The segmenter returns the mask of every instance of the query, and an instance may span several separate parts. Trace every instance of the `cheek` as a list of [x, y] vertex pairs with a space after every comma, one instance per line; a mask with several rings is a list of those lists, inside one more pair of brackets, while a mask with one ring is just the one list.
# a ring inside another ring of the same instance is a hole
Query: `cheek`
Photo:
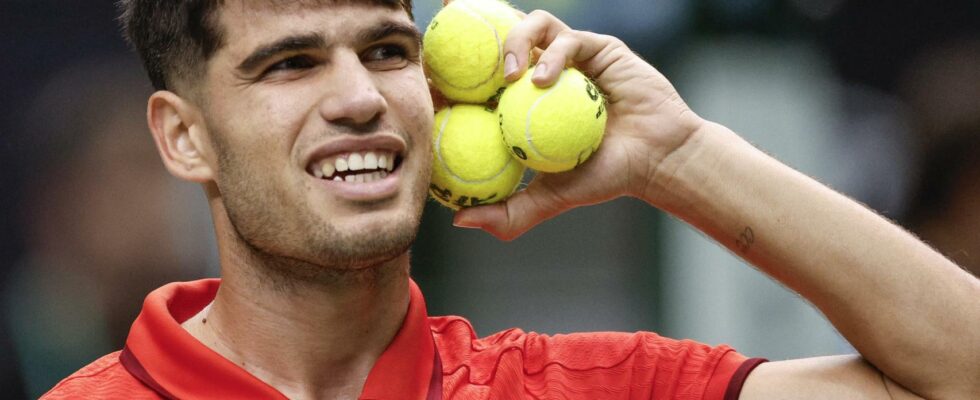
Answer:
[[258, 93], [245, 93], [234, 96], [228, 96], [228, 100], [216, 105], [209, 110], [213, 120], [209, 125], [212, 134], [220, 136], [226, 151], [235, 154], [239, 157], [247, 157], [257, 163], [268, 165], [277, 159], [282, 163], [288, 163], [293, 143], [304, 125], [309, 107], [305, 99], [309, 98], [302, 89], [294, 89], [287, 93], [282, 90], [271, 90]]
[[388, 87], [395, 89], [390, 91], [391, 95], [387, 96], [389, 100], [389, 107], [394, 108], [401, 120], [405, 129], [417, 140], [421, 137], [428, 139], [431, 129], [434, 117], [433, 105], [427, 83], [421, 73], [417, 73], [407, 70], [405, 74], [400, 74], [390, 79]]
[[254, 134], [266, 137], [266, 139], [279, 141], [281, 150], [288, 151], [304, 124], [312, 106], [308, 99], [316, 97], [309, 93], [310, 87], [287, 90], [276, 90], [263, 93], [252, 100], [250, 106], [243, 110], [246, 114], [239, 114], [249, 120]]

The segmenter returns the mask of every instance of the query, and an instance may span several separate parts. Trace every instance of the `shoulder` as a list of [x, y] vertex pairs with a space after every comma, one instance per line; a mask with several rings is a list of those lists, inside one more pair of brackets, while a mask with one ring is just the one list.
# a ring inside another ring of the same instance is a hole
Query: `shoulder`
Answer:
[[119, 360], [119, 352], [117, 351], [101, 358], [84, 367], [60, 382], [40, 398], [46, 400], [88, 398], [95, 399], [158, 399], [158, 396], [130, 374], [122, 365]]
[[651, 332], [622, 333], [610, 332], [581, 333], [562, 335], [544, 335], [513, 328], [479, 339], [468, 322], [460, 317], [431, 318], [433, 335], [442, 360], [444, 374], [450, 386], [465, 392], [467, 386], [480, 387], [487, 391], [501, 390], [485, 398], [509, 398], [507, 394], [517, 394], [525, 391], [545, 393], [575, 393], [569, 398], [673, 398], [690, 399], [713, 398], [719, 390], [723, 393], [734, 372], [747, 359], [726, 345], [711, 346], [693, 341], [666, 338]]

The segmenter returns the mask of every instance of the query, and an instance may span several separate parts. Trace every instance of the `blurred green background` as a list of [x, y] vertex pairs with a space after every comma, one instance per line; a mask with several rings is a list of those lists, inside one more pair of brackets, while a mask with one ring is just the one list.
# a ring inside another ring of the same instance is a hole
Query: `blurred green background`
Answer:
[[[980, 6], [976, 1], [882, 2], [847, 0], [528, 0], [513, 2], [523, 10], [548, 9], [575, 28], [615, 35], [667, 75], [697, 113], [731, 128], [776, 157], [903, 224], [974, 272], [980, 271], [980, 45]], [[7, 398], [36, 398], [62, 378], [101, 355], [119, 349], [146, 293], [167, 282], [217, 275], [216, 255], [206, 203], [198, 187], [169, 178], [158, 159], [142, 117], [149, 86], [137, 61], [120, 38], [111, 1], [6, 0], [0, 3], [0, 47], [3, 51], [0, 118], [0, 205], [0, 392]], [[426, 294], [431, 315], [456, 314], [469, 318], [481, 336], [514, 326], [545, 333], [606, 330], [651, 330], [667, 336], [730, 344], [746, 355], [779, 359], [854, 351], [811, 306], [681, 223], [635, 199], [624, 199], [573, 211], [545, 223], [512, 243], [502, 243], [484, 233], [451, 228], [451, 213], [430, 201], [413, 254], [413, 275]], [[422, 30], [442, 3], [435, 0], [416, 0], [415, 15]]]

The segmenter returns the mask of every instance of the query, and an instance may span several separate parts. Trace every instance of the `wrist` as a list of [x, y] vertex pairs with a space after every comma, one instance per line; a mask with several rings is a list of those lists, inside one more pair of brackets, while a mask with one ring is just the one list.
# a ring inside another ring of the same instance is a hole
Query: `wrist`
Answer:
[[644, 189], [637, 197], [656, 207], [676, 215], [682, 213], [683, 209], [691, 207], [693, 202], [697, 197], [698, 188], [708, 183], [712, 170], [717, 168], [727, 152], [735, 150], [743, 140], [727, 128], [714, 122], [704, 121], [684, 139], [685, 140], [665, 155], [648, 176]]

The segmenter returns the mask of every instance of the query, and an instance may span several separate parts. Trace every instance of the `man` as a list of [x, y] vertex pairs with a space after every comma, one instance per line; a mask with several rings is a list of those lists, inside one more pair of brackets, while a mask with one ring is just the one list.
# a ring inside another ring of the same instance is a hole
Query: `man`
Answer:
[[[685, 106], [668, 81], [615, 38], [572, 30], [546, 12], [532, 12], [510, 33], [505, 46], [507, 76], [515, 80], [527, 69], [532, 48], [546, 49], [538, 56], [535, 83], [550, 85], [569, 61], [593, 77], [609, 96], [610, 117], [603, 149], [575, 172], [543, 176], [505, 203], [460, 211], [454, 221], [457, 226], [481, 228], [507, 241], [569, 208], [632, 195], [686, 220], [808, 298], [826, 314], [863, 355], [765, 363], [747, 359], [729, 349], [661, 338], [653, 334], [597, 334], [548, 337], [509, 330], [480, 341], [459, 317], [427, 318], [420, 292], [409, 280], [407, 250], [414, 237], [426, 195], [433, 110], [421, 64], [418, 33], [411, 21], [410, 0], [271, 2], [167, 2], [124, 0], [123, 20], [159, 91], [149, 97], [148, 121], [166, 168], [177, 177], [202, 184], [209, 200], [218, 238], [223, 280], [167, 285], [149, 296], [122, 352], [104, 357], [57, 385], [45, 397], [208, 398], [359, 398], [380, 399], [499, 398], [970, 398], [980, 391], [980, 283], [919, 241], [873, 213], [766, 156], [723, 127], [704, 120]], [[371, 152], [390, 161], [351, 169], [348, 160]], [[318, 178], [314, 169], [333, 162], [342, 181]]]

